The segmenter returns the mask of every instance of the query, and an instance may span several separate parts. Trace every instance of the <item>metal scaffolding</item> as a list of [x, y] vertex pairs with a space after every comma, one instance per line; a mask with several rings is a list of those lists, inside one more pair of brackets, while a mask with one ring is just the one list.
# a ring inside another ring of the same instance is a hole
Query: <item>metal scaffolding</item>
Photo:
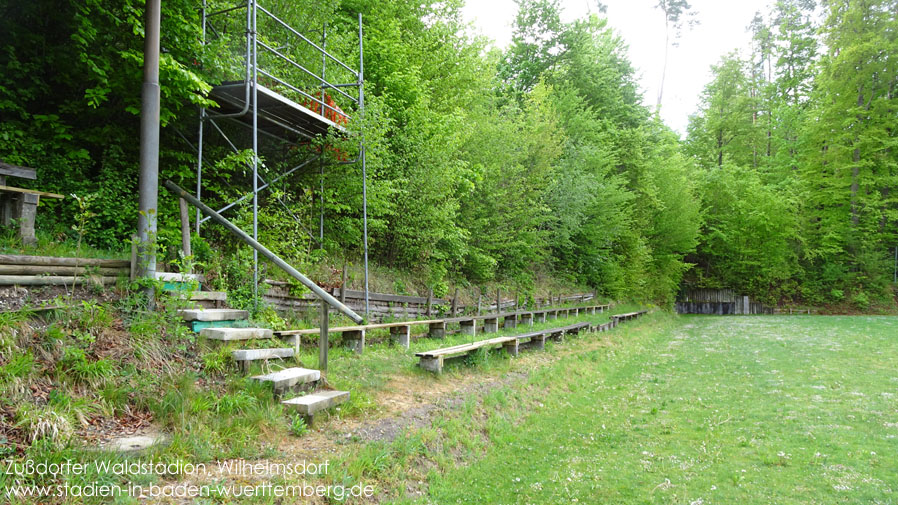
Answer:
[[[209, 133], [204, 126], [208, 124], [224, 139], [233, 152], [240, 151], [220, 127], [222, 120], [240, 124], [251, 130], [252, 170], [252, 191], [216, 211], [220, 214], [252, 197], [252, 240], [258, 240], [258, 193], [315, 161], [319, 161], [320, 192], [319, 244], [323, 244], [324, 226], [324, 165], [322, 152], [266, 181], [259, 174], [260, 151], [259, 138], [263, 136], [293, 144], [306, 143], [331, 131], [347, 134], [345, 126], [351, 116], [338, 107], [328, 93], [353, 105], [359, 115], [364, 116], [363, 35], [362, 16], [358, 14], [358, 70], [352, 68], [327, 50], [327, 26], [322, 27], [320, 46], [254, 0], [209, 13], [205, 0], [202, 7], [203, 43], [207, 44], [207, 35], [219, 38], [235, 25], [236, 18], [245, 29], [240, 38], [243, 63], [238, 72], [244, 74], [236, 80], [224, 80], [210, 91], [210, 97], [219, 105], [216, 109], [201, 109], [198, 129], [196, 199], [202, 202], [204, 136]], [[357, 159], [341, 163], [361, 163], [364, 270], [365, 314], [369, 311], [368, 288], [367, 187], [364, 139], [362, 135]], [[258, 300], [259, 271], [258, 252], [253, 249], [253, 299]], [[304, 78], [303, 84], [284, 76], [284, 68]], [[320, 55], [320, 72], [302, 64], [310, 59], [314, 56], [316, 66]], [[342, 82], [330, 82], [325, 78], [328, 73], [337, 77], [350, 77]], [[279, 202], [297, 222], [306, 227], [279, 197]], [[209, 217], [203, 218], [197, 209], [196, 232]], [[337, 67], [327, 72], [329, 63]], [[355, 95], [345, 90], [356, 89]]]

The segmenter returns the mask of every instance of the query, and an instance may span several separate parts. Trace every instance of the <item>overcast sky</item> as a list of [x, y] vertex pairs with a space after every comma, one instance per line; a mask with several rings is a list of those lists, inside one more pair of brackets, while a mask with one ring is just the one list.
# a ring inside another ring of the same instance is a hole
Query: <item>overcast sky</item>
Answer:
[[[662, 118], [672, 128], [684, 135], [689, 115], [696, 111], [700, 93], [710, 78], [710, 66], [718, 61], [726, 53], [738, 49], [747, 55], [750, 37], [746, 29], [756, 11], [767, 12], [768, 0], [690, 0], [700, 24], [690, 31], [684, 31], [678, 47], [671, 48], [661, 111]], [[655, 8], [656, 0], [606, 0], [608, 24], [628, 43], [630, 60], [636, 68], [639, 81], [645, 97], [644, 103], [651, 106], [655, 105], [663, 65], [664, 43], [664, 21], [662, 12]], [[498, 47], [505, 48], [510, 44], [513, 22], [517, 8], [513, 0], [466, 0], [464, 15], [481, 33], [494, 40]], [[567, 21], [586, 16], [591, 8], [595, 12], [595, 0], [560, 0], [563, 7], [562, 18]]]

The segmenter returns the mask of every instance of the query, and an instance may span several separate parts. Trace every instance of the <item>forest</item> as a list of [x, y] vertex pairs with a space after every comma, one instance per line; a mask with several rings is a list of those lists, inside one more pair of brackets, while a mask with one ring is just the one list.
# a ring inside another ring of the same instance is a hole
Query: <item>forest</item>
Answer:
[[[372, 262], [410, 271], [439, 297], [450, 283], [476, 286], [498, 282], [528, 290], [540, 274], [594, 287], [603, 296], [669, 305], [683, 288], [732, 288], [770, 304], [792, 302], [866, 309], [895, 306], [894, 268], [898, 241], [898, 155], [896, 141], [898, 61], [898, 0], [778, 0], [751, 20], [752, 48], [723, 58], [715, 67], [683, 139], [660, 120], [656, 105], [645, 103], [625, 44], [600, 13], [565, 23], [557, 0], [519, 0], [512, 44], [503, 52], [471, 32], [461, 17], [462, 0], [324, 0], [316, 2], [265, 0], [265, 6], [304, 33], [316, 34], [326, 25], [328, 50], [350, 62], [358, 61], [357, 14], [363, 14], [366, 114], [351, 117], [348, 139], [331, 134], [321, 145], [270, 145], [261, 168], [265, 176], [279, 173], [315, 153], [323, 153], [323, 186], [318, 165], [276, 183], [260, 204], [260, 242], [303, 268], [358, 260], [362, 252], [361, 167], [339, 161], [355, 157], [363, 134], [367, 158], [368, 227]], [[0, 161], [38, 168], [38, 189], [79, 196], [42, 204], [37, 228], [52, 240], [73, 239], [81, 215], [84, 241], [97, 248], [123, 250], [136, 227], [143, 4], [138, 0], [62, 0], [58, 2], [3, 2], [0, 16]], [[211, 86], [229, 78], [241, 64], [234, 48], [244, 36], [236, 27], [223, 25], [207, 43], [197, 0], [165, 0], [162, 23], [162, 121], [161, 178], [195, 188], [197, 123]], [[232, 152], [221, 140], [207, 145], [204, 201], [223, 204], [247, 193], [247, 151]], [[212, 225], [194, 239], [197, 262], [227, 262], [235, 286], [244, 281], [249, 252]], [[180, 234], [177, 199], [160, 194], [158, 242], [170, 261], [176, 261]], [[246, 230], [251, 222], [251, 207], [241, 204], [228, 215]], [[319, 204], [324, 201], [323, 241], [318, 236]], [[206, 0], [210, 9], [229, 7], [228, 1]], [[284, 69], [298, 83], [306, 82], [297, 70]], [[676, 9], [662, 13], [676, 24]]]

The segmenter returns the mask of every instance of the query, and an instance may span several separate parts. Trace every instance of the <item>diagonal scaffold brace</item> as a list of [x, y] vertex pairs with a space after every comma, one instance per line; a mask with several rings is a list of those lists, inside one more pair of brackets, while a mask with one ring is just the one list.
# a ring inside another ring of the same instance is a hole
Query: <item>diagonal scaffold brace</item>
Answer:
[[213, 220], [226, 228], [261, 254], [308, 288], [326, 303], [345, 315], [358, 324], [363, 324], [364, 318], [353, 311], [283, 260], [231, 222], [184, 190], [170, 180], [166, 180], [164, 186], [170, 191], [194, 206]]

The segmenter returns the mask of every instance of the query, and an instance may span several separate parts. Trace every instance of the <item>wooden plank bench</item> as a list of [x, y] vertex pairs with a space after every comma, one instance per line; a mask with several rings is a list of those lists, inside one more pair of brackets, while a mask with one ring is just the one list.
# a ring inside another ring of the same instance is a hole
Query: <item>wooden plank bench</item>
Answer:
[[424, 369], [438, 374], [442, 372], [445, 359], [462, 356], [482, 348], [501, 347], [512, 356], [516, 356], [519, 352], [522, 341], [527, 340], [527, 348], [544, 349], [546, 339], [553, 338], [561, 341], [565, 334], [576, 333], [590, 327], [590, 323], [582, 322], [558, 328], [545, 329], [517, 335], [499, 337], [422, 352], [415, 354], [419, 359], [418, 365]]
[[[329, 333], [341, 333], [343, 337], [356, 352], [361, 353], [364, 349], [367, 330], [389, 328], [392, 341], [409, 349], [412, 326], [428, 325], [428, 337], [440, 339], [445, 337], [447, 325], [457, 323], [465, 334], [475, 335], [478, 330], [478, 320], [483, 333], [494, 333], [499, 331], [499, 320], [503, 319], [503, 326], [507, 329], [516, 327], [519, 323], [532, 326], [534, 322], [545, 322], [547, 314], [552, 314], [551, 320], [560, 312], [565, 316], [572, 311], [583, 314], [601, 312], [607, 309], [609, 305], [596, 305], [576, 308], [554, 309], [543, 309], [531, 311], [506, 312], [502, 313], [440, 319], [416, 320], [329, 328]], [[287, 330], [274, 332], [277, 337], [295, 337], [297, 345], [302, 335], [320, 335], [320, 329], [315, 328]]]
[[[329, 333], [341, 333], [344, 339], [348, 341], [350, 346], [359, 353], [364, 352], [365, 340], [367, 331], [375, 329], [389, 329], [392, 341], [407, 348], [410, 344], [410, 338], [411, 326], [422, 325], [428, 325], [429, 329], [428, 335], [434, 338], [443, 338], [445, 334], [445, 320], [422, 320], [339, 327], [329, 328]], [[320, 328], [311, 328], [296, 330], [286, 330], [275, 332], [278, 337], [294, 337], [298, 339], [305, 335], [320, 335]]]
[[616, 314], [611, 316], [612, 321], [615, 321], [615, 326], [621, 322], [637, 318], [642, 315], [647, 313], [647, 310], [643, 310], [639, 311], [620, 314]]
[[19, 228], [19, 236], [24, 244], [33, 244], [36, 240], [34, 227], [36, 215], [40, 197], [62, 199], [63, 195], [5, 185], [7, 176], [35, 180], [37, 176], [34, 168], [22, 167], [0, 162], [0, 226], [10, 226], [16, 220]]

